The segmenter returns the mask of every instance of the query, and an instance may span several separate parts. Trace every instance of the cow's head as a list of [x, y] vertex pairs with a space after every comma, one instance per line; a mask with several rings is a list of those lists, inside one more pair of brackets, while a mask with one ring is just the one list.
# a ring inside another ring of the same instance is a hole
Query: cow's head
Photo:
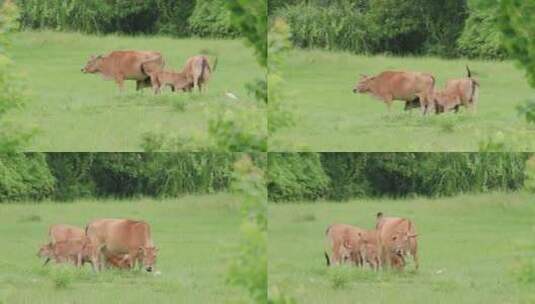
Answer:
[[391, 236], [391, 249], [392, 253], [398, 255], [403, 256], [407, 255], [410, 249], [410, 239], [413, 238], [417, 237], [417, 234], [410, 234], [407, 232], [397, 232]]
[[369, 91], [370, 91], [370, 82], [375, 78], [373, 77], [368, 76], [364, 75], [361, 75], [360, 79], [357, 82], [354, 88], [353, 89], [353, 93], [365, 93]]
[[43, 258], [49, 258], [53, 257], [54, 248], [52, 243], [47, 243], [49, 244], [42, 245], [39, 250], [37, 254], [38, 257]]
[[154, 247], [139, 247], [139, 249], [138, 250], [142, 260], [142, 263], [146, 271], [151, 272], [154, 268], [154, 264], [155, 266], [158, 250], [158, 248]]
[[100, 61], [102, 60], [102, 56], [100, 55], [98, 56], [92, 55], [89, 59], [84, 68], [83, 68], [80, 70], [84, 73], [95, 73], [100, 71]]

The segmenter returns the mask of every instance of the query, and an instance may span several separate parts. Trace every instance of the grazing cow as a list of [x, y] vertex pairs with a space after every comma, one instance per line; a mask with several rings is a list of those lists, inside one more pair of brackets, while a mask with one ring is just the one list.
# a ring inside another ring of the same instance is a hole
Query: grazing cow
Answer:
[[206, 84], [210, 78], [212, 72], [214, 72], [217, 66], [217, 56], [214, 62], [213, 68], [211, 68], [207, 57], [203, 55], [198, 55], [192, 57], [188, 59], [181, 73], [184, 73], [193, 84], [193, 88], [197, 87], [200, 93], [202, 90], [202, 86]]
[[37, 255], [42, 258], [47, 258], [43, 266], [47, 264], [52, 258], [57, 263], [72, 263], [76, 266], [81, 266], [87, 262], [92, 263], [90, 258], [91, 254], [91, 247], [87, 244], [88, 240], [86, 239], [69, 239], [49, 243], [41, 246]]
[[411, 255], [415, 263], [415, 268], [418, 269], [417, 244], [417, 237], [416, 228], [412, 221], [406, 218], [390, 217], [384, 217], [382, 213], [377, 213], [376, 228], [378, 232], [379, 248], [382, 265], [389, 265], [392, 267], [402, 269], [405, 264], [404, 256]]
[[336, 265], [348, 262], [353, 262], [358, 266], [362, 266], [362, 258], [358, 249], [361, 246], [362, 234], [365, 230], [361, 228], [345, 224], [334, 224], [329, 226], [325, 232], [327, 246], [330, 247], [332, 254], [332, 258], [330, 258], [326, 249], [324, 253], [328, 267], [332, 264]]
[[72, 240], [81, 240], [85, 238], [85, 231], [78, 227], [70, 225], [64, 224], [54, 224], [49, 227], [48, 235], [49, 237], [50, 243], [42, 246], [39, 250], [38, 255], [39, 257], [46, 258], [44, 265], [46, 265], [53, 257], [53, 246], [56, 242], [60, 242]]
[[181, 72], [162, 71], [158, 71], [151, 74], [150, 76], [152, 84], [155, 94], [160, 93], [161, 87], [164, 86], [171, 86], [173, 93], [176, 90], [181, 90], [190, 92], [192, 89], [194, 84], [188, 77], [185, 73]]
[[146, 222], [126, 219], [99, 219], [89, 223], [86, 228], [86, 233], [91, 242], [96, 247], [93, 252], [93, 256], [97, 263], [96, 269], [101, 270], [104, 265], [105, 257], [111, 255], [127, 255], [130, 257], [129, 266], [132, 269], [137, 261], [140, 268], [143, 268], [150, 273], [154, 268], [158, 249], [154, 246], [151, 238], [150, 227]]
[[362, 76], [353, 89], [353, 93], [367, 93], [385, 102], [389, 110], [394, 100], [401, 100], [406, 102], [405, 106], [405, 110], [415, 107], [419, 99], [419, 104], [423, 114], [426, 114], [430, 107], [428, 99], [428, 95], [432, 93], [435, 85], [435, 78], [430, 74], [417, 72], [395, 71], [386, 71], [374, 76]]
[[152, 51], [114, 51], [106, 55], [91, 56], [86, 65], [82, 70], [83, 73], [100, 73], [104, 79], [113, 79], [122, 91], [124, 87], [124, 80], [136, 80], [136, 90], [140, 90], [144, 87], [151, 86], [151, 80], [149, 74], [163, 69], [165, 63], [161, 53]]
[[[479, 87], [479, 82], [475, 79], [471, 77], [471, 72], [468, 66], [466, 66], [467, 72], [467, 77], [458, 79], [454, 79], [448, 80], [442, 92], [441, 98], [438, 98], [435, 102], [439, 104], [436, 111], [438, 113], [446, 111], [452, 108], [450, 104], [455, 104], [454, 109], [457, 112], [460, 105], [467, 107], [468, 109], [475, 110], [478, 99]], [[440, 103], [445, 103], [449, 105], [445, 107]]]
[[43, 266], [47, 264], [52, 259], [54, 259], [54, 252], [53, 243], [48, 243], [44, 245], [43, 245], [40, 247], [38, 252], [37, 255], [40, 258], [45, 258], [45, 262], [44, 262]]

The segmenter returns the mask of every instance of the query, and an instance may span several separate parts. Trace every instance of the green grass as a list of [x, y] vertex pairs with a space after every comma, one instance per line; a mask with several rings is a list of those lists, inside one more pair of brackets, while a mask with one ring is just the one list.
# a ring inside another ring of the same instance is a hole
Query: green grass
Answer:
[[[463, 195], [451, 198], [435, 199], [416, 198], [403, 200], [354, 200], [347, 203], [310, 203], [306, 204], [270, 205], [268, 254], [269, 291], [273, 294], [279, 291], [296, 299], [300, 303], [471, 303], [534, 303], [533, 286], [535, 275], [535, 241], [533, 237], [535, 212], [535, 195], [522, 193], [493, 193], [495, 194]], [[373, 228], [377, 211], [382, 211], [389, 215], [409, 217], [415, 222], [419, 235], [420, 271], [414, 272], [411, 263], [404, 273], [364, 270], [349, 266], [326, 268], [323, 254], [324, 246], [324, 231], [331, 223], [347, 223], [366, 228]]]
[[[98, 303], [244, 303], [248, 299], [244, 290], [228, 285], [225, 281], [229, 266], [239, 245], [241, 217], [236, 197], [226, 194], [190, 196], [179, 199], [170, 199], [159, 201], [146, 199], [131, 201], [79, 201], [74, 203], [0, 204], [0, 235], [3, 243], [0, 252], [0, 303], [25, 303], [29, 304], [52, 303]], [[162, 274], [158, 276], [147, 272], [111, 270], [97, 274], [92, 272], [90, 265], [85, 265], [85, 269], [80, 270], [73, 267], [50, 264], [44, 267], [36, 254], [39, 246], [47, 241], [47, 230], [49, 225], [55, 223], [65, 223], [83, 226], [89, 221], [101, 217], [114, 217], [142, 219], [150, 224], [155, 245], [160, 248], [156, 267]]]
[[[23, 130], [35, 130], [36, 134], [24, 151], [138, 151], [142, 149], [143, 134], [163, 134], [170, 137], [186, 136], [204, 139], [207, 135], [208, 112], [225, 110], [219, 107], [256, 108], [245, 90], [245, 84], [264, 75], [262, 68], [257, 64], [251, 50], [240, 40], [175, 39], [158, 37], [91, 36], [73, 33], [42, 32], [22, 32], [13, 36], [13, 45], [10, 52], [18, 68], [26, 78], [30, 100], [25, 108], [10, 112], [6, 119], [15, 123]], [[105, 81], [99, 75], [83, 74], [80, 70], [92, 54], [102, 54], [119, 49], [154, 50], [162, 52], [169, 68], [180, 70], [187, 58], [205, 49], [218, 53], [219, 64], [208, 86], [208, 92], [201, 95], [174, 94], [167, 90], [164, 96], [155, 97], [148, 88], [136, 94], [134, 81], [125, 81], [126, 90], [121, 94], [114, 81]], [[238, 95], [238, 102], [225, 96], [226, 91]]]
[[[514, 151], [535, 150], [535, 126], [529, 126], [518, 114], [516, 106], [535, 96], [535, 91], [528, 86], [523, 74], [512, 62], [472, 61], [463, 59], [455, 60], [410, 57], [402, 58], [379, 56], [370, 57], [314, 50], [310, 51], [297, 50], [290, 53], [283, 68], [285, 103], [295, 117], [296, 124], [294, 128], [279, 131], [275, 136], [270, 137], [270, 151], [294, 150], [325, 151], [478, 151], [480, 142], [490, 140], [501, 142]], [[474, 71], [481, 84], [479, 108], [474, 116], [464, 111], [457, 115], [450, 113], [446, 115], [423, 117], [418, 109], [406, 114], [403, 110], [404, 102], [396, 101], [390, 114], [385, 104], [368, 95], [354, 94], [352, 90], [360, 74], [374, 75], [386, 70], [408, 70], [429, 72], [436, 76], [438, 88], [442, 88], [447, 79], [466, 77], [466, 63]]]

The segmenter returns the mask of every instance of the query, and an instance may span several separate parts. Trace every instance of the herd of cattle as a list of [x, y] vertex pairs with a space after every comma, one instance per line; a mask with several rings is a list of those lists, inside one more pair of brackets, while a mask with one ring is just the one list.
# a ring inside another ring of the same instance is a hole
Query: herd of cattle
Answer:
[[363, 268], [367, 263], [373, 270], [390, 267], [394, 269], [403, 270], [406, 264], [406, 258], [412, 256], [416, 269], [418, 269], [417, 244], [417, 237], [416, 228], [410, 219], [395, 217], [385, 217], [382, 213], [378, 213], [377, 216], [375, 229], [369, 230], [345, 224], [334, 224], [328, 227], [325, 233], [327, 246], [331, 248], [331, 256], [325, 251], [325, 255], [327, 266], [349, 263]]
[[467, 77], [448, 80], [445, 86], [442, 90], [435, 89], [435, 77], [427, 73], [404, 71], [386, 71], [374, 76], [369, 76], [363, 75], [356, 85], [353, 90], [354, 93], [367, 93], [385, 102], [390, 110], [393, 100], [398, 100], [405, 101], [405, 110], [409, 110], [413, 108], [420, 107], [424, 115], [434, 110], [436, 114], [451, 111], [458, 112], [460, 106], [464, 106], [470, 109], [475, 109], [478, 97], [479, 82], [471, 76], [471, 71], [467, 65]]
[[71, 263], [78, 267], [82, 267], [86, 263], [90, 263], [95, 271], [100, 271], [105, 268], [112, 267], [123, 269], [133, 269], [137, 265], [149, 272], [153, 271], [157, 256], [158, 249], [153, 245], [149, 226], [146, 222], [126, 219], [99, 219], [91, 222], [86, 226], [85, 230], [78, 227], [64, 224], [54, 224], [49, 229], [49, 243], [41, 246], [38, 252], [38, 257], [45, 258], [44, 266], [52, 259], [57, 263]]
[[120, 89], [124, 90], [124, 80], [136, 80], [136, 91], [146, 87], [152, 87], [155, 93], [158, 94], [163, 86], [170, 86], [173, 92], [176, 90], [189, 91], [197, 87], [201, 93], [203, 87], [208, 81], [213, 71], [215, 71], [217, 64], [217, 57], [216, 57], [212, 68], [209, 63], [207, 57], [203, 55], [194, 56], [188, 59], [184, 67], [180, 72], [164, 70], [165, 65], [165, 61], [161, 53], [153, 51], [114, 51], [106, 55], [91, 56], [85, 67], [80, 70], [84, 73], [100, 73], [104, 79], [111, 80], [115, 80]]

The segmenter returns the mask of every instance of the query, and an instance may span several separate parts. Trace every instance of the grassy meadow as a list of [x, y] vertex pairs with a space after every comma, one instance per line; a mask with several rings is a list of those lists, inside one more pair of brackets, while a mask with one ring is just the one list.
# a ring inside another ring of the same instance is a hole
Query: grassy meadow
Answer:
[[[516, 107], [535, 95], [535, 91], [529, 87], [524, 77], [524, 72], [516, 67], [512, 62], [476, 61], [462, 59], [450, 60], [426, 57], [403, 57], [368, 56], [313, 50], [295, 50], [289, 53], [281, 70], [286, 83], [284, 87], [285, 103], [295, 118], [295, 127], [282, 130], [270, 138], [270, 151], [356, 151], [390, 152], [405, 151], [478, 151], [480, 142], [490, 141], [506, 144], [512, 151], [535, 150], [535, 126], [527, 124], [519, 115]], [[366, 94], [354, 94], [352, 90], [361, 74], [374, 75], [386, 70], [412, 70], [432, 73], [437, 78], [437, 87], [441, 89], [448, 79], [465, 77], [467, 63], [481, 84], [478, 109], [474, 115], [463, 109], [459, 115], [452, 114], [423, 117], [417, 108], [408, 113], [403, 111], [404, 102], [395, 101], [390, 114], [384, 103]]]
[[[535, 226], [535, 196], [523, 193], [491, 193], [474, 195], [463, 195], [451, 198], [433, 199], [418, 198], [399, 200], [355, 200], [345, 203], [271, 204], [269, 210], [269, 232], [268, 255], [269, 291], [272, 296], [280, 292], [296, 299], [300, 303], [459, 303], [534, 303], [533, 284], [535, 280], [535, 241], [533, 237]], [[420, 270], [416, 273], [411, 263], [405, 273], [364, 270], [349, 266], [327, 268], [323, 254], [325, 229], [332, 223], [347, 223], [370, 229], [374, 227], [375, 215], [379, 210], [388, 215], [410, 217], [414, 222], [418, 231]]]
[[[10, 54], [27, 83], [29, 100], [25, 107], [11, 112], [5, 118], [26, 131], [33, 131], [35, 135], [24, 151], [116, 151], [142, 151], [142, 138], [147, 134], [162, 134], [169, 137], [194, 137], [201, 141], [207, 137], [207, 122], [210, 115], [232, 108], [249, 111], [263, 111], [248, 95], [244, 87], [249, 82], [264, 75], [263, 69], [258, 65], [251, 49], [246, 47], [242, 40], [176, 39], [161, 37], [151, 37], [92, 36], [75, 33], [60, 33], [48, 31], [26, 32], [14, 34]], [[126, 92], [120, 93], [115, 81], [106, 81], [96, 74], [82, 74], [81, 69], [92, 54], [105, 54], [111, 51], [127, 49], [161, 51], [168, 68], [180, 70], [188, 58], [205, 50], [218, 53], [219, 63], [205, 93], [174, 94], [168, 89], [160, 96], [154, 96], [151, 89], [147, 88], [139, 92], [135, 92], [135, 81], [125, 81]], [[227, 91], [237, 96], [238, 100], [227, 97]]]
[[[228, 194], [189, 196], [178, 199], [155, 200], [143, 199], [132, 201], [78, 201], [74, 203], [56, 203], [0, 204], [0, 234], [3, 244], [0, 253], [0, 303], [25, 303], [29, 304], [52, 303], [114, 303], [120, 298], [122, 303], [245, 303], [248, 298], [244, 290], [230, 286], [225, 282], [229, 265], [237, 249], [240, 237], [240, 211], [236, 198]], [[116, 217], [142, 219], [151, 224], [152, 238], [159, 251], [156, 269], [161, 275], [146, 272], [110, 270], [96, 274], [87, 263], [82, 271], [69, 266], [49, 264], [43, 267], [42, 262], [36, 255], [39, 246], [47, 241], [48, 225], [56, 223], [65, 223], [83, 226], [90, 220], [103, 217]]]

